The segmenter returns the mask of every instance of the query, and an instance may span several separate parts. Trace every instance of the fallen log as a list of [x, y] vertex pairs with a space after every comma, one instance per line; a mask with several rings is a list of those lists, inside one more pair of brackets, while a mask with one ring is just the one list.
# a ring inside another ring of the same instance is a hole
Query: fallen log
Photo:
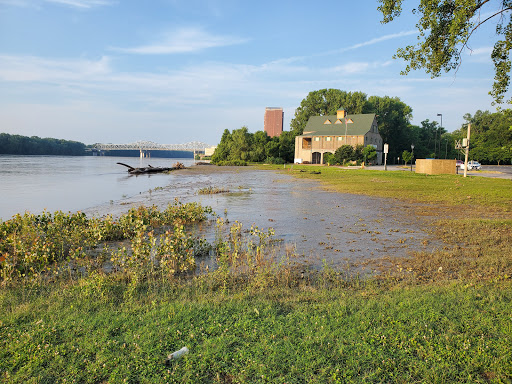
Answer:
[[128, 173], [135, 175], [152, 173], [156, 173], [169, 172], [174, 170], [183, 169], [186, 167], [183, 164], [178, 162], [171, 167], [154, 167], [150, 165], [147, 166], [149, 167], [140, 167], [136, 168], [132, 167], [129, 165], [119, 162], [117, 164], [124, 166], [128, 168]]

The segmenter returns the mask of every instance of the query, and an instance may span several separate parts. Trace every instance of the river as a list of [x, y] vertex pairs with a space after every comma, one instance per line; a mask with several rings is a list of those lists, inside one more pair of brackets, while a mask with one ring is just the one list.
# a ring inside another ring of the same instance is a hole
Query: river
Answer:
[[51, 212], [58, 210], [67, 211], [87, 210], [93, 207], [135, 195], [156, 187], [166, 184], [172, 176], [160, 174], [142, 175], [136, 177], [128, 175], [126, 168], [115, 163], [122, 162], [136, 167], [148, 165], [170, 167], [178, 161], [188, 166], [194, 163], [194, 159], [129, 158], [102, 156], [82, 156], [78, 157], [64, 156], [26, 156], [0, 155], [0, 219], [6, 220], [18, 213], [29, 211], [33, 213], [40, 213], [45, 209]]
[[[422, 219], [409, 214], [402, 204], [393, 200], [330, 192], [325, 190], [315, 181], [298, 179], [288, 174], [258, 170], [251, 167], [220, 167], [212, 166], [188, 167], [193, 164], [193, 159], [152, 159], [100, 157], [5, 156], [0, 156], [0, 216], [5, 220], [19, 212], [29, 211], [37, 214], [43, 210], [82, 211], [91, 216], [100, 216], [110, 212], [115, 216], [124, 213], [131, 207], [141, 205], [154, 205], [163, 208], [176, 199], [182, 202], [196, 201], [213, 208], [216, 213], [232, 222], [239, 220], [247, 230], [254, 224], [261, 229], [274, 228], [278, 239], [283, 240], [284, 247], [291, 247], [299, 254], [321, 266], [323, 260], [334, 266], [341, 267], [348, 264], [383, 259], [393, 256], [405, 256], [411, 251], [432, 250], [435, 243], [426, 231], [427, 223]], [[132, 165], [172, 166], [178, 160], [189, 168], [170, 173], [134, 176], [128, 175], [125, 167], [115, 164], [119, 161]], [[205, 187], [217, 187], [229, 190], [229, 194], [201, 195], [196, 192]]]

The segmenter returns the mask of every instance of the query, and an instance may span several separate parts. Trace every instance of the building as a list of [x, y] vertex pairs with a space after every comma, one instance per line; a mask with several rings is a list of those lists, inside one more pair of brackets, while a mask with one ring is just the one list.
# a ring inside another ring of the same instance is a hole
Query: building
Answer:
[[337, 148], [347, 144], [355, 147], [360, 144], [364, 146], [372, 145], [376, 148], [377, 154], [376, 164], [382, 164], [383, 141], [378, 131], [376, 116], [375, 114], [364, 114], [348, 115], [344, 109], [339, 109], [336, 115], [320, 116], [316, 116], [310, 117], [302, 135], [295, 137], [295, 162], [301, 163], [322, 164], [324, 154], [329, 152], [334, 154]]
[[213, 156], [214, 153], [216, 148], [217, 148], [217, 146], [213, 146], [211, 147], [205, 148], [205, 156]]
[[283, 125], [284, 113], [282, 108], [268, 107], [265, 109], [264, 122], [264, 130], [270, 138], [271, 137], [279, 136], [283, 131]]

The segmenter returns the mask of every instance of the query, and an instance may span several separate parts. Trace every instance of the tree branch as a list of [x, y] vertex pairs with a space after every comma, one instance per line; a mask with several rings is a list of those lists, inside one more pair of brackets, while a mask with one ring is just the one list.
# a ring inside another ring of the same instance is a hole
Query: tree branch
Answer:
[[[467, 45], [472, 34], [483, 24], [498, 15], [502, 14], [507, 11], [511, 11], [512, 7], [509, 7], [502, 9], [484, 20], [478, 23], [470, 32], [468, 36], [465, 40], [460, 50], [459, 51], [459, 57], [461, 57], [462, 51], [466, 48], [472, 51]], [[458, 70], [462, 63], [462, 58], [459, 62], [455, 71], [455, 75], [458, 71]], [[490, 0], [486, 0], [475, 9], [475, 11], [479, 8]]]

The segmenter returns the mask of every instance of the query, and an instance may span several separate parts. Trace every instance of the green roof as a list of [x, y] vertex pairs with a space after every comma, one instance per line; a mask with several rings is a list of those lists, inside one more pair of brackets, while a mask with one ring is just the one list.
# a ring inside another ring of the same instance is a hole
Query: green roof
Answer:
[[[334, 136], [345, 135], [345, 128], [347, 133], [347, 135], [358, 136], [364, 135], [371, 130], [372, 125], [375, 118], [375, 114], [357, 114], [353, 115], [347, 115], [346, 118], [354, 121], [345, 125], [345, 121], [342, 117], [340, 120], [343, 124], [334, 124], [338, 120], [336, 115], [314, 116], [310, 117], [304, 131], [302, 136]], [[329, 120], [332, 124], [324, 124], [325, 120]]]

